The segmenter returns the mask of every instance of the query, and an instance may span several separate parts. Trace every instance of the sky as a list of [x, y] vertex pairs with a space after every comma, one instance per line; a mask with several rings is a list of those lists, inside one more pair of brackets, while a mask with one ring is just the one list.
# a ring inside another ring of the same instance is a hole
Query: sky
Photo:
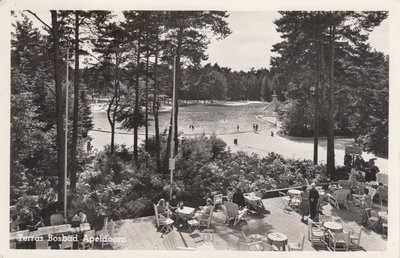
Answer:
[[[281, 16], [278, 12], [266, 11], [237, 11], [233, 12], [228, 12], [230, 16], [226, 19], [232, 32], [227, 38], [220, 40], [213, 38], [210, 39], [210, 44], [207, 50], [208, 60], [203, 61], [203, 65], [207, 63], [217, 63], [221, 66], [230, 68], [235, 71], [247, 71], [253, 68], [257, 69], [270, 67], [270, 57], [277, 54], [271, 52], [272, 46], [281, 41], [280, 34], [276, 31], [276, 27], [273, 22]], [[370, 34], [370, 42], [372, 49], [389, 54], [389, 23], [387, 18]], [[50, 25], [51, 21], [50, 12], [42, 10], [35, 13]], [[43, 26], [32, 15], [27, 14], [34, 22], [36, 26]]]
[[[276, 54], [271, 52], [272, 45], [281, 41], [280, 34], [276, 31], [276, 27], [272, 22], [281, 16], [276, 12], [229, 12], [228, 23], [233, 33], [226, 38], [218, 41], [213, 38], [207, 51], [209, 59], [203, 63], [218, 63], [220, 66], [229, 67], [233, 70], [239, 71], [240, 70], [247, 71], [254, 67], [255, 69], [264, 68], [269, 68], [270, 56]], [[386, 18], [370, 35], [370, 44], [372, 48], [387, 54], [389, 53], [389, 28], [388, 21]]]

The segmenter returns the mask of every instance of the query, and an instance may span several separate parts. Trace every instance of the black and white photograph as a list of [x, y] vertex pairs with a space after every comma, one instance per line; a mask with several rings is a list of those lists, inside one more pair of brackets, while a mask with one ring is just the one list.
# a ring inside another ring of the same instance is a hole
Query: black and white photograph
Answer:
[[91, 7], [58, 8], [36, 5], [9, 4], [6, 11], [8, 24], [1, 25], [8, 36], [2, 62], [10, 66], [2, 71], [9, 80], [3, 87], [9, 95], [2, 97], [7, 130], [2, 135], [9, 147], [2, 155], [7, 164], [4, 168], [2, 229], [9, 255], [25, 255], [19, 249], [33, 257], [40, 256], [34, 249], [63, 251], [62, 255], [107, 251], [103, 257], [119, 255], [119, 251], [149, 251], [153, 255], [170, 251], [191, 251], [196, 255], [255, 255], [271, 256], [303, 254], [314, 255], [326, 252], [340, 256], [350, 254], [399, 257], [398, 163], [400, 155], [393, 143], [396, 131], [394, 126], [399, 86], [392, 82], [392, 54], [397, 47], [390, 39], [397, 24], [391, 21], [399, 9], [383, 8], [268, 8], [268, 1], [260, 8], [230, 9], [228, 4], [201, 8], [198, 4], [190, 8], [163, 5], [146, 8], [129, 5], [122, 9]]

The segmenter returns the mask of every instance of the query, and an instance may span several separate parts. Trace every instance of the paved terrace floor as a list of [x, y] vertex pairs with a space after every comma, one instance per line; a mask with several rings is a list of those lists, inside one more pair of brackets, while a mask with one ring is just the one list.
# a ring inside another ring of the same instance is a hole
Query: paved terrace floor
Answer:
[[[288, 236], [289, 242], [295, 242], [297, 233], [302, 232], [306, 237], [304, 245], [304, 251], [329, 251], [325, 248], [316, 246], [313, 248], [307, 238], [308, 227], [306, 223], [301, 222], [301, 217], [298, 213], [293, 211], [288, 214], [283, 211], [283, 204], [279, 198], [263, 199], [263, 202], [267, 211], [263, 214], [259, 215], [255, 214], [250, 214], [245, 221], [241, 221], [235, 226], [224, 223], [226, 214], [223, 207], [218, 207], [214, 213], [211, 227], [215, 232], [215, 250], [229, 250], [227, 240], [229, 235], [242, 236], [241, 230], [248, 235], [257, 233], [266, 236], [272, 232], [281, 232]], [[156, 230], [154, 216], [146, 217], [117, 221], [115, 227], [115, 237], [122, 237], [126, 238], [126, 242], [112, 243], [111, 248], [118, 250], [154, 250], [156, 243], [162, 242], [161, 233]], [[342, 208], [338, 210], [329, 204], [323, 206], [323, 214], [332, 216], [332, 220], [339, 223], [343, 226], [350, 226], [361, 221], [361, 209], [349, 202], [349, 209]], [[387, 251], [387, 240], [385, 236], [372, 230], [363, 228], [360, 245], [362, 247], [351, 251]], [[202, 240], [197, 231], [189, 232], [187, 228], [177, 225], [173, 228], [176, 233], [177, 246], [186, 247], [198, 247], [202, 245]], [[386, 206], [381, 209], [387, 210]]]

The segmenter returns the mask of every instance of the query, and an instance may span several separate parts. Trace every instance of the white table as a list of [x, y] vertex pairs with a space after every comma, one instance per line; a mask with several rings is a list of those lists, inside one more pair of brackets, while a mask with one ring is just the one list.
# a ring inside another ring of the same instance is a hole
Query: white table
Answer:
[[258, 209], [259, 203], [261, 207], [262, 203], [262, 199], [260, 197], [250, 194], [249, 195], [245, 195], [244, 197], [245, 201], [248, 206], [253, 208]]
[[194, 215], [195, 210], [196, 209], [191, 207], [185, 206], [181, 208], [179, 206], [176, 210], [177, 217], [177, 221], [179, 218], [186, 219], [186, 220], [192, 216]]
[[271, 243], [272, 243], [281, 250], [281, 247], [284, 251], [288, 240], [288, 238], [285, 234], [277, 232], [272, 233], [268, 234], [268, 238]]
[[325, 228], [331, 230], [333, 232], [341, 232], [343, 229], [342, 225], [339, 224], [339, 223], [328, 221], [329, 222], [324, 222], [323, 225]]
[[289, 191], [288, 189], [288, 194], [291, 198], [295, 196], [301, 196], [302, 191], [300, 190], [294, 189], [290, 189]]

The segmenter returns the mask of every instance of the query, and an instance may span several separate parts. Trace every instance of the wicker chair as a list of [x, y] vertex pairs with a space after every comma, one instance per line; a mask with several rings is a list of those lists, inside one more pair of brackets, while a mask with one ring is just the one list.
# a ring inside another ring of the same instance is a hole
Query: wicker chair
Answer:
[[379, 186], [377, 190], [377, 193], [376, 193], [379, 197], [379, 199], [382, 207], [383, 204], [383, 200], [385, 200], [387, 203], [388, 201], [388, 186]]
[[362, 230], [362, 225], [360, 228], [357, 224], [356, 226], [348, 228], [344, 227], [344, 232], [349, 233], [349, 248], [355, 247], [358, 248], [360, 247], [360, 242]]
[[319, 224], [314, 222], [309, 218], [308, 219], [308, 240], [311, 241], [312, 246], [314, 246], [316, 244], [320, 244], [324, 245], [325, 243], [324, 239], [325, 235], [324, 236], [324, 231], [321, 229]]
[[333, 232], [330, 230], [328, 230], [329, 243], [328, 244], [329, 249], [334, 251], [343, 250], [348, 251], [349, 247], [349, 233], [343, 232]]

